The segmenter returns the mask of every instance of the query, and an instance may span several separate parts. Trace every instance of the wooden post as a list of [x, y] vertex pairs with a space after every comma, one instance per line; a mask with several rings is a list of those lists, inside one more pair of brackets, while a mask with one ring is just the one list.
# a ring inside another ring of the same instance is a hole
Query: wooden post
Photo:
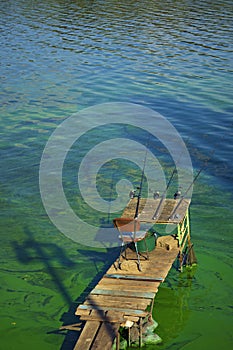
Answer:
[[143, 347], [142, 346], [142, 319], [140, 316], [139, 321], [139, 348]]
[[116, 350], [119, 350], [120, 348], [120, 338], [119, 327], [117, 332], [116, 339]]

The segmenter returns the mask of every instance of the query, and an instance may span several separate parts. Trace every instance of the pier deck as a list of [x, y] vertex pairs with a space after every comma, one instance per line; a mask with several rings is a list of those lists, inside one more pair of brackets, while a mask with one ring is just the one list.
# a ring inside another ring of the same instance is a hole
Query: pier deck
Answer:
[[[74, 350], [110, 350], [116, 338], [116, 349], [119, 349], [119, 328], [122, 327], [128, 328], [130, 342], [130, 330], [133, 325], [137, 325], [139, 342], [139, 346], [141, 346], [142, 340], [142, 324], [145, 319], [149, 319], [152, 314], [152, 311], [156, 294], [160, 285], [165, 279], [178, 255], [182, 258], [182, 253], [187, 241], [190, 243], [190, 237], [189, 216], [188, 211], [190, 200], [185, 200], [179, 201], [171, 199], [146, 201], [142, 199], [141, 204], [139, 209], [141, 222], [146, 222], [162, 224], [172, 224], [177, 226], [177, 233], [173, 235], [160, 236], [157, 240], [155, 249], [149, 252], [149, 259], [144, 258], [141, 252], [141, 271], [139, 271], [135, 254], [129, 246], [127, 249], [127, 260], [122, 257], [121, 262], [121, 269], [118, 268], [118, 260], [113, 263], [102, 278], [87, 297], [83, 304], [78, 306], [75, 313], [85, 325], [74, 347]], [[125, 209], [123, 217], [133, 217], [135, 210], [136, 200], [134, 197]], [[78, 330], [77, 325], [62, 326], [62, 329]]]
[[127, 320], [139, 324], [139, 337], [141, 338], [141, 332], [140, 325], [143, 319], [151, 314], [155, 297], [159, 287], [166, 277], [171, 267], [179, 252], [178, 243], [174, 237], [170, 236], [158, 237], [156, 249], [149, 253], [149, 260], [145, 260], [141, 257], [142, 272], [138, 271], [137, 264], [137, 260], [130, 260], [133, 253], [132, 259], [136, 256], [128, 247], [127, 255], [128, 259], [123, 261], [120, 269], [116, 269], [117, 261], [113, 263], [107, 272], [87, 297], [84, 303], [78, 306], [75, 315], [80, 316], [80, 320], [86, 322], [84, 327], [76, 344], [73, 350], [94, 350], [111, 349], [115, 338], [119, 341], [118, 330], [120, 326], [127, 325]]

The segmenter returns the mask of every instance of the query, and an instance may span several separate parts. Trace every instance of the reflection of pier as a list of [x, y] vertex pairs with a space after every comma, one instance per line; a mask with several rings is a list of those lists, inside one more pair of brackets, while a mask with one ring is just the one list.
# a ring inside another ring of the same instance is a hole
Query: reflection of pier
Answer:
[[[121, 264], [121, 269], [117, 268], [117, 260], [113, 263], [103, 277], [89, 294], [82, 305], [78, 306], [75, 313], [79, 318], [80, 324], [64, 326], [61, 329], [80, 330], [79, 326], [85, 323], [80, 335], [74, 347], [74, 350], [106, 350], [111, 349], [115, 339], [116, 342], [116, 349], [119, 349], [120, 339], [119, 328], [124, 327], [128, 329], [128, 341], [130, 344], [132, 330], [136, 330], [140, 347], [143, 342], [143, 333], [142, 326], [146, 319], [151, 319], [154, 300], [160, 284], [164, 281], [178, 255], [182, 264], [183, 251], [187, 242], [190, 246], [190, 231], [188, 210], [190, 201], [182, 199], [182, 201], [170, 199], [164, 199], [162, 206], [160, 200], [146, 200], [142, 198], [140, 202], [139, 213], [140, 221], [153, 224], [175, 224], [177, 229], [174, 235], [162, 236], [158, 238], [156, 246], [149, 254], [149, 261], [141, 257], [141, 263], [142, 271], [138, 271], [135, 253], [129, 246], [127, 249], [127, 261], [125, 258]], [[133, 218], [135, 212], [136, 198], [132, 198], [124, 211], [123, 216]]]

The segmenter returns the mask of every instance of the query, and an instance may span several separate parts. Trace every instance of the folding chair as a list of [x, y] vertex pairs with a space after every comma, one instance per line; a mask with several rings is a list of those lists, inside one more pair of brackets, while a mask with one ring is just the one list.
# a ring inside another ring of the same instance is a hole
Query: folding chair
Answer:
[[[147, 231], [140, 231], [140, 221], [137, 219], [130, 218], [126, 218], [120, 217], [122, 218], [117, 218], [113, 219], [114, 227], [116, 227], [120, 234], [119, 238], [120, 238], [122, 242], [120, 254], [118, 260], [118, 267], [119, 269], [121, 264], [120, 260], [124, 249], [125, 248], [130, 244], [132, 243], [134, 244], [137, 257], [139, 271], [141, 271], [141, 267], [140, 258], [137, 245], [137, 242], [144, 240], [146, 251], [147, 256], [146, 259], [149, 259], [148, 248], [147, 249], [146, 239]], [[126, 253], [126, 249], [125, 250], [125, 258], [127, 261]]]

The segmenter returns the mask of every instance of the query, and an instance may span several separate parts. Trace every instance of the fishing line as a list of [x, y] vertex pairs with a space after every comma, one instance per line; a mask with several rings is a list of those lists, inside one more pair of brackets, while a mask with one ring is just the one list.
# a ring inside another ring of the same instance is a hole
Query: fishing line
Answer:
[[144, 159], [142, 172], [141, 177], [140, 185], [139, 190], [139, 192], [137, 196], [138, 200], [137, 198], [137, 203], [135, 212], [134, 219], [137, 219], [138, 218], [139, 206], [141, 197], [143, 181], [145, 174], [144, 175], [145, 169], [145, 168], [148, 152], [148, 148], [150, 139], [150, 135], [149, 137], [146, 145], [146, 151]]

